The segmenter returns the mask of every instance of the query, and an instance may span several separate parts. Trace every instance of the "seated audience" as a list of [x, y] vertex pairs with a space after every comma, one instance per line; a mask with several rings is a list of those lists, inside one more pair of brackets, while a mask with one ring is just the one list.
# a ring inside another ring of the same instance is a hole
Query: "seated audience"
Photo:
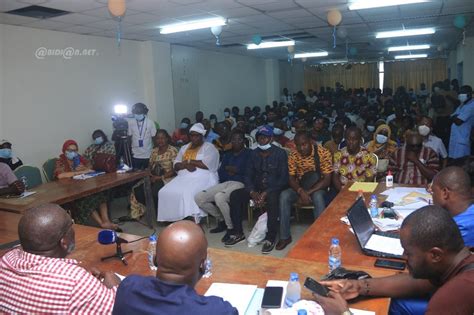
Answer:
[[161, 232], [156, 245], [156, 263], [158, 268], [155, 277], [151, 276], [147, 277], [136, 275], [129, 276], [124, 279], [117, 290], [116, 302], [113, 309], [113, 315], [146, 314], [162, 315], [177, 314], [184, 314], [207, 315], [216, 314], [237, 315], [238, 311], [231, 304], [216, 296], [204, 296], [198, 295], [194, 288], [197, 283], [205, 272], [207, 255], [207, 240], [201, 228], [193, 222], [181, 221], [170, 225]]
[[252, 151], [250, 155], [244, 180], [245, 188], [239, 189], [233, 192], [230, 199], [232, 221], [234, 228], [229, 240], [225, 242], [225, 246], [232, 246], [245, 240], [242, 225], [242, 215], [248, 207], [250, 197], [254, 202], [256, 207], [265, 209], [268, 215], [267, 226], [267, 232], [262, 245], [262, 253], [267, 254], [273, 250], [275, 244], [279, 226], [278, 222], [279, 210], [279, 198], [281, 191], [287, 187], [288, 179], [288, 168], [287, 155], [285, 151], [271, 144], [273, 135], [273, 131], [270, 126], [266, 125], [259, 128], [257, 135], [258, 148]]
[[404, 129], [403, 127], [404, 123], [403, 121], [406, 116], [404, 110], [402, 106], [397, 106], [395, 109], [394, 120], [393, 118], [390, 122], [388, 118], [387, 120], [387, 124], [388, 123], [392, 132], [391, 134], [392, 140], [396, 141], [398, 143], [403, 141]]
[[331, 182], [332, 164], [332, 158], [331, 153], [320, 145], [313, 145], [308, 134], [304, 132], [299, 132], [294, 138], [297, 149], [291, 151], [288, 159], [289, 181], [289, 188], [281, 192], [280, 197], [280, 239], [276, 246], [276, 250], [283, 250], [292, 240], [290, 232], [290, 216], [293, 205], [297, 200], [300, 205], [313, 205], [313, 216], [315, 221], [325, 209], [325, 194]]
[[347, 146], [335, 153], [333, 157], [333, 169], [334, 169], [332, 182], [335, 189], [339, 192], [348, 183], [357, 181], [362, 182], [372, 182], [376, 173], [376, 159], [374, 155], [361, 146], [361, 130], [354, 126], [346, 128], [345, 135], [345, 141]]
[[12, 154], [12, 144], [7, 140], [1, 140], [0, 143], [0, 163], [4, 163], [8, 165], [13, 171], [22, 165], [23, 165], [23, 162], [17, 157]]
[[[294, 131], [295, 135], [299, 132], [306, 132], [307, 125], [305, 120], [301, 119], [299, 119], [293, 123], [294, 127]], [[296, 150], [296, 144], [295, 146], [294, 136], [292, 137], [294, 138], [286, 143], [285, 148], [287, 148], [291, 150]]]
[[446, 167], [448, 154], [447, 153], [446, 148], [443, 142], [440, 138], [433, 134], [433, 122], [432, 118], [426, 116], [422, 116], [419, 122], [418, 129], [419, 134], [423, 137], [423, 145], [432, 149], [438, 156], [440, 160], [442, 166], [440, 167], [442, 168]]
[[343, 141], [344, 131], [344, 126], [340, 124], [335, 124], [332, 129], [331, 134], [332, 138], [324, 144], [324, 148], [325, 148], [330, 151], [332, 155], [339, 150], [343, 148], [339, 146], [341, 145]]
[[87, 160], [92, 162], [93, 165], [94, 159], [97, 153], [101, 153], [115, 155], [116, 154], [115, 147], [113, 143], [108, 141], [108, 139], [106, 135], [101, 129], [93, 131], [92, 138], [94, 143], [87, 147], [83, 155]]
[[276, 120], [274, 123], [273, 134], [274, 134], [273, 141], [277, 143], [280, 147], [285, 147], [288, 142], [291, 141], [283, 134], [285, 134], [286, 126], [284, 122], [280, 120]]
[[178, 175], [158, 191], [158, 213], [157, 217], [158, 221], [177, 221], [192, 216], [197, 220], [206, 213], [201, 212], [194, 200], [195, 195], [199, 192], [215, 185], [218, 183], [218, 176], [217, 172], [219, 164], [219, 156], [218, 152], [213, 145], [203, 141], [206, 131], [201, 123], [197, 123], [192, 126], [189, 133], [191, 142], [181, 147], [174, 162], [174, 170]]
[[[474, 272], [472, 268], [474, 264], [474, 256], [465, 245], [458, 228], [450, 213], [438, 206], [426, 206], [410, 214], [403, 222], [400, 232], [400, 238], [407, 261], [409, 274], [403, 273], [387, 277], [358, 280], [339, 280], [322, 282], [322, 284], [329, 286], [331, 290], [329, 297], [315, 296], [315, 300], [322, 306], [326, 313], [333, 314], [340, 314], [348, 309], [347, 302], [343, 299], [353, 299], [359, 296], [385, 296], [395, 298], [417, 297], [430, 295], [429, 302], [424, 314], [474, 314]], [[393, 314], [399, 314], [407, 310], [394, 310]], [[422, 309], [413, 311], [417, 313], [423, 313]]]
[[202, 123], [204, 118], [204, 113], [201, 111], [197, 111], [195, 115], [195, 123]]
[[397, 145], [395, 141], [391, 140], [391, 131], [389, 126], [385, 124], [378, 126], [373, 135], [373, 139], [368, 143], [367, 148], [368, 152], [372, 153], [377, 155], [379, 159], [389, 159], [392, 154], [397, 151]]
[[236, 123], [236, 119], [232, 116], [231, 116], [229, 108], [225, 108], [224, 111], [224, 122], [228, 122], [229, 126], [228, 124], [229, 129], [235, 127]]
[[22, 181], [18, 180], [16, 176], [8, 165], [4, 163], [0, 163], [0, 196], [15, 195], [19, 195], [24, 192], [25, 188]]
[[52, 204], [46, 204], [25, 212], [18, 224], [18, 231], [21, 247], [17, 247], [6, 253], [0, 260], [0, 312], [4, 313], [45, 314], [49, 313], [76, 314], [96, 314], [110, 313], [113, 307], [116, 293], [116, 286], [120, 284], [120, 279], [112, 272], [101, 273], [95, 267], [91, 273], [79, 265], [79, 261], [65, 258], [74, 250], [75, 242], [75, 236], [72, 219], [60, 206]]
[[181, 146], [186, 144], [189, 143], [189, 137], [188, 132], [189, 134], [189, 128], [191, 123], [189, 118], [183, 118], [181, 121], [179, 128], [175, 129], [175, 130], [172, 135], [171, 139], [173, 144], [180, 147]]
[[[154, 138], [155, 149], [153, 149], [151, 154], [148, 168], [151, 174], [150, 178], [152, 197], [156, 206], [158, 203], [158, 193], [160, 189], [174, 178], [176, 174], [173, 168], [173, 163], [178, 153], [177, 149], [169, 144], [171, 139], [167, 131], [163, 129], [159, 129]], [[144, 181], [142, 180], [133, 186], [130, 201], [131, 218], [136, 219], [140, 218], [146, 212], [146, 204], [144, 188]]]
[[426, 185], [431, 181], [439, 169], [439, 160], [437, 154], [430, 148], [423, 146], [423, 138], [419, 133], [411, 131], [406, 134], [406, 143], [391, 156], [389, 164], [389, 169], [393, 171], [394, 175], [394, 180], [396, 183], [403, 184]]
[[225, 153], [221, 164], [218, 171], [220, 184], [211, 187], [198, 193], [195, 197], [195, 201], [199, 208], [209, 214], [217, 218], [218, 223], [215, 229], [210, 230], [210, 233], [219, 233], [225, 231], [227, 232], [222, 239], [222, 242], [226, 242], [229, 238], [233, 227], [232, 221], [230, 215], [230, 207], [229, 205], [231, 192], [244, 187], [244, 176], [249, 155], [251, 151], [244, 147], [244, 134], [239, 131], [233, 131], [231, 136], [232, 150]]
[[310, 133], [314, 144], [318, 144], [323, 145], [323, 144], [331, 139], [331, 135], [327, 128], [325, 127], [325, 123], [323, 117], [319, 116], [318, 116], [314, 119], [313, 124], [313, 128]]
[[205, 141], [209, 143], [212, 143], [219, 138], [219, 135], [216, 133], [214, 131], [209, 120], [205, 119], [203, 119], [202, 123], [204, 127], [206, 130]]
[[[107, 229], [118, 229], [117, 225], [112, 223], [108, 216], [107, 197], [105, 192], [101, 192], [74, 201], [72, 202], [73, 216], [78, 223], [85, 224], [91, 216], [102, 228]], [[73, 140], [68, 140], [64, 142], [62, 149], [62, 153], [56, 162], [54, 174], [56, 179], [60, 179], [71, 178], [77, 175], [85, 174], [92, 171], [92, 164], [82, 156], [78, 154], [78, 144]]]
[[215, 128], [216, 132], [219, 136], [216, 140], [213, 141], [213, 143], [217, 150], [218, 150], [221, 157], [223, 156], [225, 152], [230, 151], [231, 151], [232, 147], [231, 140], [231, 128], [227, 122], [225, 121], [222, 122], [219, 122]]

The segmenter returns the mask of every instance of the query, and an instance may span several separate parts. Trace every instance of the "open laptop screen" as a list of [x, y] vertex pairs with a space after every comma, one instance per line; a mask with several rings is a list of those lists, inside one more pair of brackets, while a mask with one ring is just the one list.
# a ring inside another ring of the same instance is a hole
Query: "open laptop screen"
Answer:
[[360, 244], [361, 248], [364, 248], [371, 236], [375, 231], [375, 226], [371, 218], [364, 201], [362, 198], [359, 198], [351, 207], [348, 211], [347, 215], [356, 236]]

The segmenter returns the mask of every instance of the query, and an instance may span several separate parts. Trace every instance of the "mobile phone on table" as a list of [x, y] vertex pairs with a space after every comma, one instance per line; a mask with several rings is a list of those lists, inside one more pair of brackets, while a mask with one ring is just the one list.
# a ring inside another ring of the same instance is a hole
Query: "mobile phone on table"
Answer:
[[280, 308], [281, 306], [283, 294], [283, 287], [271, 287], [271, 286], [265, 288], [261, 306], [263, 308], [269, 309], [274, 308]]
[[406, 264], [403, 262], [389, 260], [383, 259], [377, 259], [375, 262], [374, 266], [384, 268], [398, 270], [403, 270], [406, 268]]
[[329, 293], [329, 288], [321, 284], [315, 280], [309, 277], [307, 277], [305, 281], [304, 286], [305, 287], [314, 293], [315, 293], [322, 296], [327, 297]]

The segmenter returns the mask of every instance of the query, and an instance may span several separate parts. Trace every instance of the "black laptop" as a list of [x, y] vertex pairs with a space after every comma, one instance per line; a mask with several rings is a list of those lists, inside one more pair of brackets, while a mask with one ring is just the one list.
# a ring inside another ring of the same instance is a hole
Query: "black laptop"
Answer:
[[[369, 256], [388, 258], [402, 259], [402, 252], [400, 252], [401, 245], [398, 234], [376, 231], [376, 227], [372, 220], [368, 210], [363, 199], [359, 198], [350, 208], [347, 213], [347, 216], [355, 235], [363, 253]], [[384, 251], [384, 246], [374, 246], [375, 242], [379, 245], [382, 243], [389, 244], [388, 247], [392, 246], [392, 250], [387, 249], [387, 252]], [[377, 251], [372, 248], [367, 248], [368, 244], [371, 247], [378, 247]], [[382, 241], [386, 238], [384, 242]], [[370, 239], [374, 237], [374, 239]]]

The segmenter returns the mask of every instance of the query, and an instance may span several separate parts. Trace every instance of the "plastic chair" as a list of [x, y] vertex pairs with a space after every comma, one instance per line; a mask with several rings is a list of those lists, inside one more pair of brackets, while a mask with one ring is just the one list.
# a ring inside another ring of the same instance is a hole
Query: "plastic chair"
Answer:
[[40, 172], [39, 168], [31, 166], [23, 165], [16, 169], [14, 172], [18, 179], [21, 179], [22, 177], [26, 177], [28, 187], [26, 188], [32, 188], [38, 186], [42, 184], [41, 172]]
[[54, 171], [56, 162], [58, 158], [50, 158], [52, 159], [48, 159], [42, 166], [43, 174], [47, 182], [51, 182], [54, 181]]

